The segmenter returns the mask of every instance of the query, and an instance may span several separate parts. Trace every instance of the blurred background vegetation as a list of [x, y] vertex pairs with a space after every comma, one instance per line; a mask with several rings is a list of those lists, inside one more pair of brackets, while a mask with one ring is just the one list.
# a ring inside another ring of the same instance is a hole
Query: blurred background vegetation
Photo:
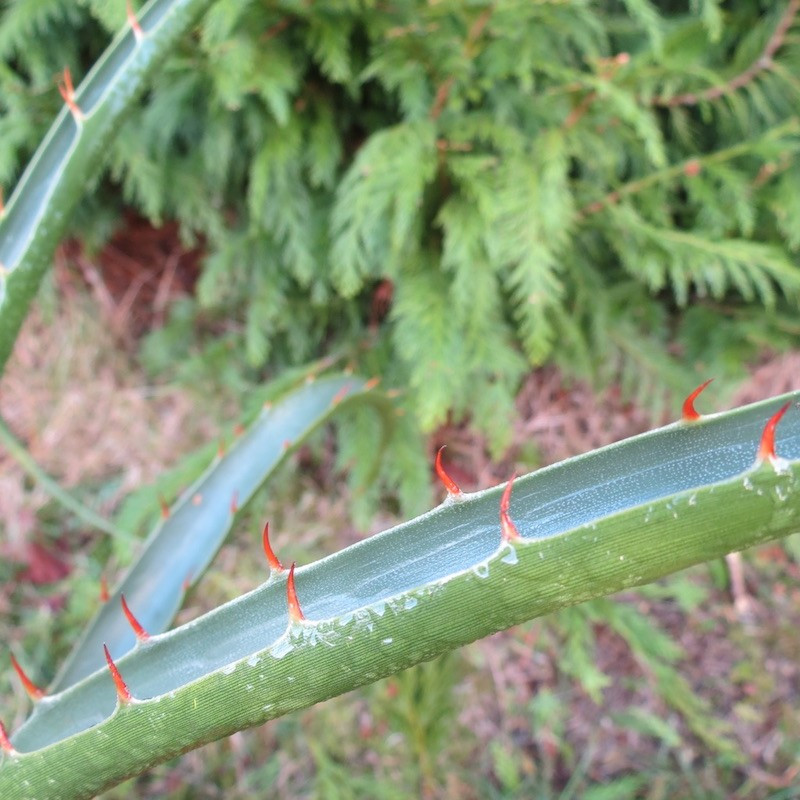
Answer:
[[[82, 499], [138, 534], [158, 516], [158, 494], [170, 498], [202, 468], [265, 381], [326, 354], [383, 383], [402, 413], [379, 480], [366, 486], [360, 465], [376, 441], [373, 419], [352, 417], [318, 436], [294, 461], [299, 470], [255, 501], [183, 614], [185, 620], [261, 582], [264, 570], [253, 553], [260, 521], [269, 515], [294, 559], [310, 560], [347, 544], [359, 534], [429, 507], [435, 496], [429, 469], [433, 448], [447, 441], [452, 473], [467, 490], [594, 447], [673, 417], [677, 401], [705, 377], [716, 376], [710, 408], [797, 388], [800, 284], [800, 2], [447, 0], [338, 1], [217, 0], [192, 37], [171, 56], [108, 152], [106, 168], [91, 184], [3, 379], [0, 409], [34, 457]], [[217, 743], [108, 796], [391, 798], [799, 797], [800, 544], [760, 550], [745, 570], [752, 596], [746, 626], [732, 610], [724, 566], [708, 565], [611, 602], [599, 601], [524, 626], [315, 709]], [[122, 569], [132, 553], [80, 526], [5, 457], [0, 464], [3, 525], [0, 607], [4, 635], [50, 678], [95, 604], [100, 573]], [[10, 190], [61, 105], [55, 81], [65, 65], [79, 81], [126, 18], [122, 0], [4, 0], [0, 20], [0, 184]], [[0, 688], [21, 717], [25, 704], [3, 675]]]

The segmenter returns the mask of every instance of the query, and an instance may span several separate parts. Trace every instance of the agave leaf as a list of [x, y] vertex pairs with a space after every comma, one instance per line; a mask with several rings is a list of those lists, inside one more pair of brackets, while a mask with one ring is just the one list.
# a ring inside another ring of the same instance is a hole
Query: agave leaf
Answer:
[[368, 402], [381, 410], [387, 427], [391, 424], [391, 412], [385, 396], [370, 391], [370, 384], [355, 376], [336, 375], [310, 380], [278, 400], [266, 404], [253, 424], [239, 436], [227, 453], [218, 457], [184, 494], [148, 538], [140, 555], [86, 629], [53, 682], [51, 691], [60, 692], [105, 665], [103, 645], [107, 646], [115, 660], [132, 649], [136, 641], [132, 628], [123, 614], [120, 599], [123, 594], [138, 621], [149, 634], [157, 634], [167, 629], [181, 605], [186, 592], [203, 574], [232, 527], [236, 510], [245, 506], [256, 491], [279, 467], [287, 455], [339, 409], [357, 402]]
[[129, 25], [120, 32], [74, 93], [74, 101], [81, 114], [79, 120], [65, 104], [31, 160], [0, 216], [0, 373], [4, 368], [23, 320], [45, 272], [50, 266], [54, 249], [64, 235], [73, 209], [83, 195], [87, 182], [102, 164], [109, 141], [115, 136], [121, 120], [143, 89], [150, 74], [209, 4], [211, 0], [152, 0], [139, 14], [138, 25], [144, 36], [136, 37]]
[[[777, 460], [757, 456], [764, 426], [781, 401], [797, 402], [798, 393], [690, 422], [679, 422], [516, 479], [509, 511], [522, 540], [503, 542], [499, 515], [503, 486], [449, 500], [428, 513], [296, 571], [296, 592], [306, 620], [289, 621], [286, 574], [272, 575], [264, 585], [193, 622], [150, 640], [120, 660], [118, 667], [136, 701], [119, 705], [108, 670], [100, 670], [62, 693], [39, 702], [32, 717], [11, 739], [19, 753], [7, 755], [0, 767], [0, 794], [17, 798], [88, 797], [152, 765], [204, 743], [349, 690], [535, 616], [644, 583], [700, 562], [800, 530], [800, 414], [793, 408], [778, 428]], [[57, 789], [47, 782], [59, 777]]]

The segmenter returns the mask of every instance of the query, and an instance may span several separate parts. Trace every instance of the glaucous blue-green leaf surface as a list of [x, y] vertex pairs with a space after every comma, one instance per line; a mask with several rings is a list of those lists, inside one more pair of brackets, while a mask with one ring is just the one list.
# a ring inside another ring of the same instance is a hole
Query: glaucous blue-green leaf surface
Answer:
[[115, 134], [125, 113], [142, 90], [151, 72], [209, 4], [211, 0], [152, 0], [139, 13], [139, 23], [144, 35], [137, 40], [129, 26], [120, 32], [77, 89], [75, 99], [84, 117], [78, 122], [65, 105], [29, 164], [0, 216], [0, 373], [11, 353], [16, 336], [42, 278], [52, 261], [53, 251], [65, 232], [72, 210], [84, 192], [87, 183], [101, 165], [109, 142]]
[[232, 500], [241, 508], [281, 464], [287, 454], [338, 409], [360, 401], [376, 405], [383, 413], [385, 425], [391, 424], [391, 408], [383, 395], [369, 391], [368, 382], [354, 376], [337, 375], [312, 379], [265, 406], [253, 424], [239, 436], [227, 453], [217, 458], [206, 471], [183, 495], [149, 537], [140, 556], [89, 625], [50, 687], [52, 692], [61, 691], [105, 665], [102, 646], [106, 644], [115, 660], [132, 649], [135, 643], [133, 631], [122, 613], [120, 598], [122, 594], [140, 624], [151, 634], [166, 631], [180, 607], [187, 588], [199, 579], [224, 541], [233, 523]]
[[521, 477], [514, 484], [510, 513], [524, 540], [509, 545], [500, 539], [500, 486], [451, 500], [426, 514], [298, 570], [295, 584], [307, 621], [288, 623], [285, 574], [273, 575], [263, 586], [191, 623], [157, 637], [120, 659], [118, 667], [137, 701], [119, 707], [107, 669], [99, 671], [62, 693], [40, 702], [29, 722], [11, 738], [20, 754], [5, 757], [0, 770], [0, 794], [23, 798], [87, 797], [180, 752], [362, 685], [514, 624], [572, 604], [650, 581], [676, 570], [800, 530], [800, 411], [791, 407], [777, 430], [778, 463], [756, 461], [763, 426], [783, 401], [797, 401], [796, 393], [689, 423], [677, 423]]

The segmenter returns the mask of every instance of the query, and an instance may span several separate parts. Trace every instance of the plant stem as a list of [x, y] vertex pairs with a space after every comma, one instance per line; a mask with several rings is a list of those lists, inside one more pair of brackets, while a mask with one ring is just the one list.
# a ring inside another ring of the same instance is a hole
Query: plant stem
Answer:
[[577, 221], [583, 221], [587, 217], [602, 210], [606, 206], [615, 204], [622, 198], [639, 192], [659, 183], [675, 179], [685, 174], [688, 166], [694, 167], [727, 161], [747, 153], [759, 142], [765, 143], [792, 133], [800, 132], [800, 120], [796, 117], [792, 117], [784, 122], [770, 129], [756, 141], [747, 140], [706, 155], [699, 155], [665, 168], [653, 172], [641, 178], [624, 184], [600, 199], [585, 206], [576, 215]]
[[657, 97], [652, 100], [653, 105], [670, 107], [681, 106], [693, 106], [705, 101], [712, 101], [742, 88], [758, 77], [761, 73], [774, 67], [773, 57], [784, 43], [788, 32], [800, 8], [800, 0], [790, 0], [779, 22], [761, 54], [749, 67], [723, 84], [711, 87], [698, 93], [690, 92], [670, 97]]

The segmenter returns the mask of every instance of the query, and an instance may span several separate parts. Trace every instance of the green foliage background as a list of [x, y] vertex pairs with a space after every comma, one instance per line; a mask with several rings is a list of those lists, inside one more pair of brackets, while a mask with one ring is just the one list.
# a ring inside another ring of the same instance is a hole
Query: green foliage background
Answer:
[[[108, 153], [108, 171], [75, 221], [75, 232], [89, 242], [102, 243], [128, 203], [155, 221], [177, 217], [188, 242], [203, 237], [208, 251], [196, 297], [176, 307], [168, 327], [151, 335], [143, 351], [152, 369], [193, 379], [203, 370], [238, 386], [327, 352], [344, 352], [358, 368], [404, 390], [406, 411], [397, 461], [415, 462], [423, 453], [421, 434], [465, 415], [488, 434], [496, 455], [508, 444], [515, 392], [529, 367], [555, 361], [571, 375], [618, 382], [657, 413], [672, 389], [684, 393], [699, 375], [735, 378], [761, 347], [781, 348], [796, 339], [800, 248], [799, 50], [793, 25], [796, 3], [634, 0], [594, 2], [343, 0], [327, 2], [220, 0], [171, 59]], [[0, 183], [10, 188], [59, 105], [54, 76], [67, 64], [78, 80], [125, 19], [121, 0], [6, 0], [0, 31]], [[355, 452], [372, 433], [353, 431]], [[406, 485], [406, 500], [420, 488]]]

